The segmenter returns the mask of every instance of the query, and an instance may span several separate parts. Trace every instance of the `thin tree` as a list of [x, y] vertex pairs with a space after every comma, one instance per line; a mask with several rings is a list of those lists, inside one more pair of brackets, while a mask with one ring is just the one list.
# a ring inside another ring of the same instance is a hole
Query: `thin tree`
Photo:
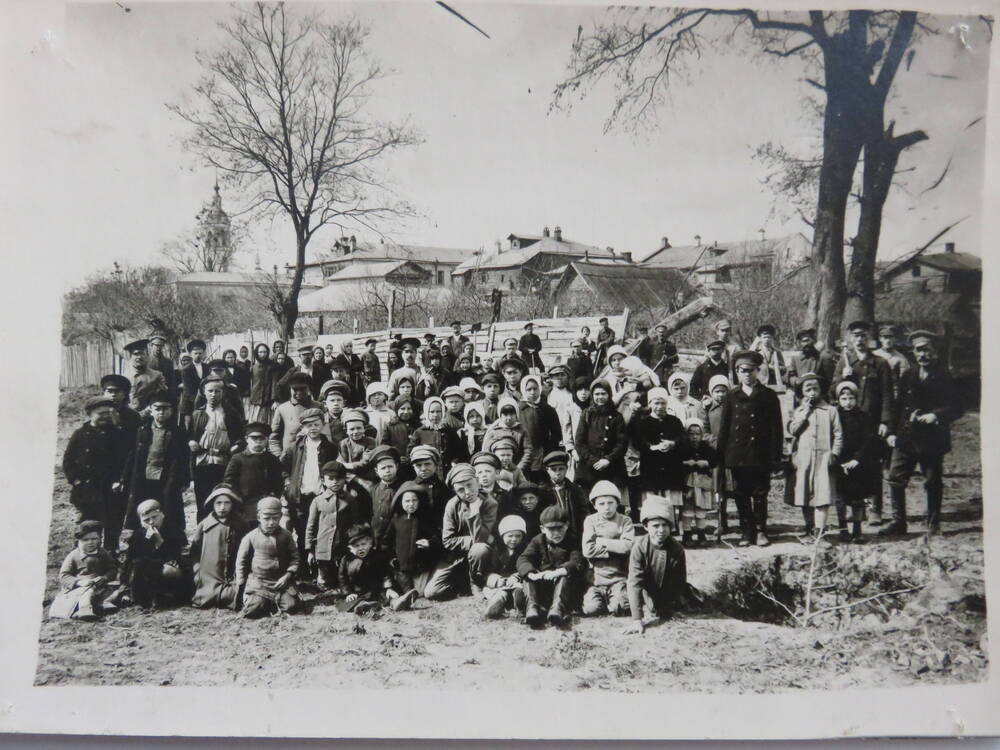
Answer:
[[917, 25], [917, 14], [909, 11], [854, 11], [762, 14], [748, 9], [626, 9], [610, 23], [598, 24], [590, 35], [580, 30], [572, 47], [569, 75], [555, 90], [556, 105], [611, 75], [617, 84], [617, 96], [607, 125], [624, 120], [639, 123], [662, 102], [665, 89], [683, 70], [686, 62], [699, 57], [715, 43], [736, 43], [738, 34], [747, 30], [758, 52], [783, 59], [793, 58], [801, 64], [805, 82], [820, 94], [823, 123], [813, 230], [812, 263], [815, 283], [811, 286], [805, 324], [817, 327], [820, 340], [831, 344], [839, 337], [847, 296], [844, 260], [844, 224], [855, 171], [863, 148], [885, 136], [884, 111], [889, 92]]
[[317, 232], [330, 223], [353, 223], [372, 228], [377, 222], [410, 213], [410, 207], [392, 194], [381, 168], [387, 154], [419, 142], [408, 122], [390, 123], [373, 120], [366, 115], [366, 106], [384, 72], [366, 51], [368, 29], [355, 19], [329, 24], [319, 16], [289, 9], [283, 4], [258, 3], [237, 9], [233, 19], [221, 25], [225, 42], [219, 51], [196, 57], [205, 73], [186, 100], [167, 107], [192, 127], [185, 146], [223, 173], [223, 178], [253, 196], [247, 211], [263, 210], [265, 215], [287, 217], [293, 227], [295, 262], [290, 286], [279, 290], [285, 338], [293, 337], [308, 248]]

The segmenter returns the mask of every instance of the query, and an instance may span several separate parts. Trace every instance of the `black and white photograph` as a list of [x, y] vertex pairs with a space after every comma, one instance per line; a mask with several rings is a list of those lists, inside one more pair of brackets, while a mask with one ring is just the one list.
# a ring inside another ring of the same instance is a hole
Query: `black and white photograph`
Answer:
[[[982, 443], [990, 375], [982, 341], [983, 255], [990, 231], [989, 79], [994, 33], [991, 6], [799, 9], [427, 2], [89, 2], [6, 6], [9, 169], [4, 210], [32, 225], [33, 244], [12, 241], [6, 329], [21, 328], [32, 349], [4, 343], [31, 386], [9, 373], [10, 529], [25, 675], [1, 729], [80, 733], [444, 737], [792, 737], [988, 733], [997, 696], [990, 678]], [[330, 727], [242, 699], [365, 694], [363, 716], [332, 698]], [[576, 700], [557, 727], [517, 722], [520, 704]], [[687, 705], [704, 706], [659, 728], [645, 706]], [[473, 710], [507, 715], [504, 722], [477, 724]], [[419, 695], [420, 709], [395, 704], [402, 694]]]

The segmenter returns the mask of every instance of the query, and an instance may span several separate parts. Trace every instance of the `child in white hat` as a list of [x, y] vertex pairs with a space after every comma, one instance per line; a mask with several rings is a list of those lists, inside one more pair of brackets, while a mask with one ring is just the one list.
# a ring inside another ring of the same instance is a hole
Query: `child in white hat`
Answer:
[[585, 592], [582, 609], [584, 615], [611, 614], [619, 617], [628, 614], [629, 609], [626, 583], [629, 554], [634, 540], [634, 527], [630, 518], [620, 512], [621, 492], [612, 482], [601, 480], [594, 484], [589, 497], [595, 511], [583, 520], [582, 553], [593, 568], [593, 584]]
[[527, 528], [525, 520], [517, 515], [506, 515], [498, 524], [498, 540], [494, 540], [494, 560], [493, 571], [487, 577], [483, 595], [487, 602], [486, 617], [490, 619], [499, 619], [508, 611], [524, 612], [525, 598], [521, 580], [517, 572], [517, 561], [527, 544]]
[[641, 521], [648, 533], [636, 539], [630, 550], [627, 586], [632, 622], [625, 630], [625, 634], [641, 634], [647, 626], [670, 616], [676, 609], [686, 589], [686, 562], [684, 548], [671, 536], [673, 510], [664, 498], [650, 497], [644, 501], [640, 514]]

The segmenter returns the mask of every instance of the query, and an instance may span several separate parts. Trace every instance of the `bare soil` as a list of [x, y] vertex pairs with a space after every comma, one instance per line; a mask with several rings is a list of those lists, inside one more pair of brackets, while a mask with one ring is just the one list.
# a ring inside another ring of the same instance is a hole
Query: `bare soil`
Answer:
[[[724, 581], [779, 566], [794, 610], [800, 603], [811, 548], [798, 541], [799, 511], [780, 502], [780, 482], [774, 484], [771, 506], [774, 545], [766, 549], [720, 546], [687, 552], [691, 582], [708, 596], [705, 606], [651, 628], [642, 636], [622, 636], [623, 619], [575, 617], [567, 629], [530, 630], [515, 619], [486, 621], [480, 603], [468, 597], [434, 605], [420, 599], [413, 612], [387, 613], [378, 619], [337, 612], [328, 598], [306, 594], [307, 613], [248, 622], [228, 611], [203, 612], [187, 607], [145, 614], [133, 607], [94, 623], [42, 619], [36, 684], [231, 686], [284, 688], [357, 686], [459, 689], [757, 692], [959, 683], [984, 680], [987, 675], [983, 573], [982, 498], [978, 412], [969, 412], [954, 426], [954, 451], [946, 460], [943, 535], [928, 540], [922, 535], [923, 494], [918, 480], [911, 487], [911, 536], [904, 540], [876, 541], [861, 547], [836, 545], [821, 558], [839, 582], [839, 589], [820, 593], [819, 607], [836, 606], [910, 582], [917, 590], [824, 614], [805, 627], [774, 622], [774, 612], [736, 607]], [[59, 464], [68, 435], [82, 421], [83, 388], [61, 393], [45, 610], [56, 592], [59, 563], [72, 546], [73, 512]]]

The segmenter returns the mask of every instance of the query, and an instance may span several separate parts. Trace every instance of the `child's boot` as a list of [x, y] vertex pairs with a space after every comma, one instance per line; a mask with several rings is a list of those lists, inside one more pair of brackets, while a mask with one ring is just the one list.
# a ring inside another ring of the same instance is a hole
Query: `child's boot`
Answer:
[[853, 521], [852, 525], [851, 542], [855, 544], [865, 544], [866, 542], [862, 535], [861, 528], [861, 521]]
[[682, 536], [682, 545], [686, 548], [691, 548], [693, 545], [693, 534], [691, 530], [685, 529]]
[[506, 610], [507, 598], [507, 591], [501, 590], [492, 594], [488, 602], [487, 610], [485, 615], [487, 619], [499, 619], [503, 617]]
[[393, 611], [402, 611], [409, 610], [418, 597], [419, 595], [416, 589], [411, 589], [411, 590], [397, 597], [391, 602], [390, 607]]
[[703, 528], [699, 528], [696, 533], [697, 547], [703, 547], [707, 545], [706, 530]]

